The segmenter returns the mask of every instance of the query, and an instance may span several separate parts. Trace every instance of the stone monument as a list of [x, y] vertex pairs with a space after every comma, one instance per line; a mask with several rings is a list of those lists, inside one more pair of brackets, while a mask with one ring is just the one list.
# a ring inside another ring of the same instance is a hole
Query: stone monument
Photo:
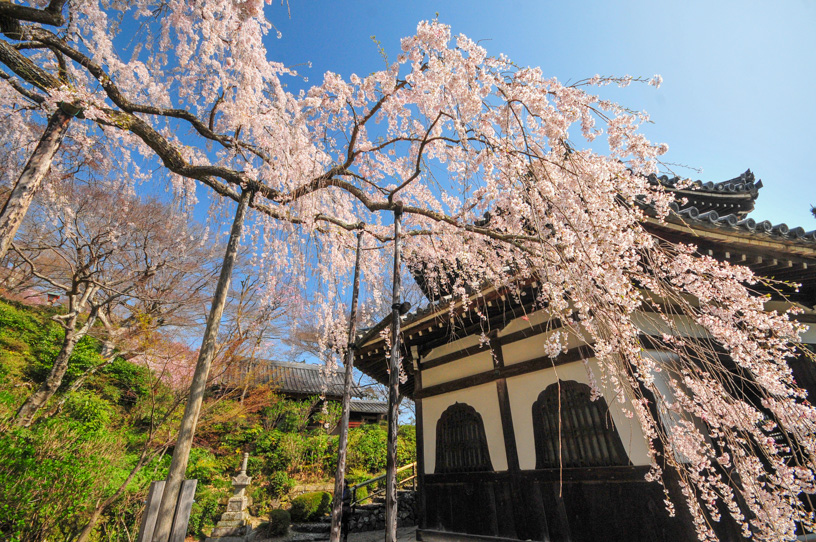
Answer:
[[205, 542], [243, 542], [250, 531], [248, 507], [250, 498], [246, 494], [246, 488], [251, 484], [251, 477], [247, 476], [246, 472], [249, 454], [244, 453], [241, 472], [232, 478], [232, 484], [234, 493], [228, 502], [226, 511]]

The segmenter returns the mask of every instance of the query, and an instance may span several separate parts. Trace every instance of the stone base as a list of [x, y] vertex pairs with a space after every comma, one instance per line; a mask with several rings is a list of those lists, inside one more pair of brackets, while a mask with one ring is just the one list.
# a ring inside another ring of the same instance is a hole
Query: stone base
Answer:
[[247, 509], [250, 504], [248, 496], [235, 496], [230, 498], [227, 505], [227, 512], [239, 512]]
[[[248, 526], [243, 521], [237, 522], [222, 522], [224, 521], [218, 523], [211, 533], [211, 537], [219, 537], [236, 536], [241, 537], [246, 535], [248, 531]], [[238, 525], [227, 525], [236, 523]]]
[[223, 513], [220, 519], [219, 524], [227, 522], [240, 521], [246, 522], [248, 518], [248, 513], [245, 511], [237, 511], [235, 512], [230, 511]]

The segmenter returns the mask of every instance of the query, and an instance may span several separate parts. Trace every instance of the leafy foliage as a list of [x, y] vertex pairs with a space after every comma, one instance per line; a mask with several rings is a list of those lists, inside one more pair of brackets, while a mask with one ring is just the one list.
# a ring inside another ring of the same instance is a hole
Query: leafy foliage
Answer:
[[0, 434], [0, 534], [0, 538], [14, 542], [38, 541], [44, 539], [67, 539], [82, 526], [84, 516], [96, 500], [105, 496], [108, 487], [121, 477], [124, 455], [123, 444], [119, 435], [67, 417], [60, 417], [39, 423], [30, 429], [12, 428]]
[[286, 472], [280, 471], [273, 474], [269, 479], [268, 486], [270, 495], [277, 498], [284, 496], [295, 486], [295, 482]]
[[279, 509], [270, 511], [269, 516], [269, 520], [267, 534], [270, 536], [282, 536], [287, 533], [291, 522], [291, 517], [288, 511]]
[[313, 492], [303, 494], [293, 499], [291, 503], [290, 515], [293, 522], [300, 523], [313, 521], [329, 512], [332, 498], [331, 494], [327, 492]]
[[204, 486], [196, 488], [195, 500], [191, 509], [191, 513], [187, 532], [201, 538], [205, 537], [207, 532], [212, 529], [219, 519], [222, 512], [224, 511], [221, 502], [227, 498], [230, 493], [226, 488], [220, 490]]
[[92, 392], [87, 390], [79, 390], [81, 391], [71, 393], [67, 399], [65, 405], [65, 411], [68, 416], [79, 422], [87, 429], [91, 431], [98, 431], [106, 427], [110, 422], [113, 414], [113, 410], [110, 403]]
[[[43, 417], [29, 429], [11, 429], [0, 433], [0, 539], [16, 542], [71, 539], [83, 527], [96, 503], [114, 493], [137, 460], [153, 418], [165, 415], [173, 401], [172, 390], [156, 382], [148, 369], [118, 357], [87, 380], [84, 388], [67, 395], [60, 414]], [[244, 452], [251, 452], [248, 472], [254, 478], [250, 491], [255, 502], [252, 513], [276, 515], [272, 523], [289, 526], [288, 512], [269, 509], [283, 501], [297, 482], [324, 481], [333, 478], [338, 439], [305, 416], [317, 403], [315, 398], [293, 401], [274, 395], [263, 409], [245, 408], [237, 399], [208, 397], [196, 446], [192, 449], [186, 477], [199, 479], [188, 534], [204, 538], [219, 519], [230, 492], [230, 481]], [[48, 367], [41, 356], [55, 354], [51, 346], [61, 341], [61, 330], [50, 319], [54, 309], [29, 308], [0, 300], [0, 425], [16, 411], [32, 378]], [[137, 530], [149, 483], [166, 477], [171, 455], [158, 449], [99, 523], [99, 539], [123, 542]], [[380, 473], [384, 467], [386, 430], [380, 426], [366, 426], [350, 430], [350, 479], [355, 483]], [[400, 429], [400, 463], [414, 460], [412, 428]], [[89, 338], [76, 361], [76, 368], [98, 362], [98, 343]], [[329, 503], [321, 493], [316, 506], [309, 506], [309, 514], [324, 514]], [[337, 408], [329, 404], [330, 415]]]

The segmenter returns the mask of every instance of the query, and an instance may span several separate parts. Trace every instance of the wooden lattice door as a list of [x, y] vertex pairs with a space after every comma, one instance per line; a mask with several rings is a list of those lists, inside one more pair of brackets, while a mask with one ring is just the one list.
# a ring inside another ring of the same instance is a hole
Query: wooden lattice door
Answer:
[[488, 448], [482, 417], [473, 407], [463, 403], [455, 403], [443, 412], [437, 424], [436, 453], [435, 473], [481, 472], [493, 470]]
[[548, 386], [539, 396], [533, 407], [533, 416], [536, 457], [536, 469], [612, 466], [629, 465], [628, 457], [603, 398], [591, 401], [591, 390], [589, 386], [573, 381], [560, 381], [560, 401], [558, 383]]

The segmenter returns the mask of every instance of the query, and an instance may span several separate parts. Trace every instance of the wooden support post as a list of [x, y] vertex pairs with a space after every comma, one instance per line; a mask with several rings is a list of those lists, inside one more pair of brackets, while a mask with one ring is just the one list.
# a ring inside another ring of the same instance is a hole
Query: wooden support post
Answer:
[[348, 340], [345, 363], [345, 374], [338, 448], [338, 460], [335, 480], [330, 537], [330, 542], [339, 542], [341, 533], [342, 506], [348, 437], [348, 427], [350, 415], [350, 399], [353, 380], [353, 370], [355, 343], [357, 328], [357, 310], [360, 279], [360, 265], [362, 238], [364, 232], [360, 230], [357, 235], [357, 242], [355, 266], [349, 323]]
[[154, 481], [151, 483], [147, 497], [145, 509], [142, 516], [137, 542], [151, 542], [157, 518], [159, 507], [165, 484], [164, 480], [159, 481]]
[[401, 304], [400, 299], [400, 234], [402, 209], [400, 205], [394, 212], [394, 257], [392, 303], [392, 335], [391, 354], [389, 362], [388, 429], [386, 475], [386, 508], [385, 512], [386, 542], [396, 542], [398, 513], [396, 474], [399, 390], [400, 323]]
[[230, 235], [213, 301], [206, 325], [204, 336], [176, 443], [160, 507], [155, 531], [151, 542], [168, 542], [170, 535], [177, 502], [189, 459], [189, 455], [211, 365], [215, 352], [218, 329], [225, 305], [236, 255], [240, 241], [243, 224], [249, 202], [254, 192], [248, 189], [242, 193], [231, 229]]
[[197, 486], [197, 479], [183, 480], [174, 516], [170, 539], [170, 542], [184, 542], [186, 536], [192, 505], [194, 502], [195, 491]]

